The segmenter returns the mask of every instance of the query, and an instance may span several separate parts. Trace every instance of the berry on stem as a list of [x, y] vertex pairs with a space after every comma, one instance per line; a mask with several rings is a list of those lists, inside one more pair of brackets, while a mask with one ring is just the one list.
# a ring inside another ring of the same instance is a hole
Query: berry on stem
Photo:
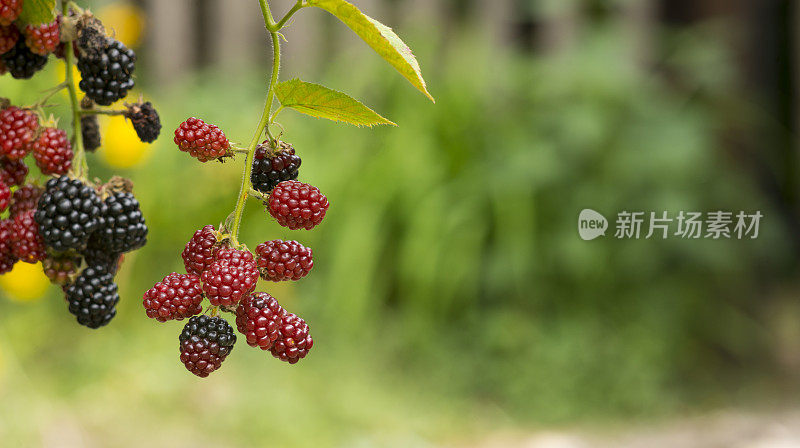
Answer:
[[0, 25], [6, 26], [12, 24], [17, 18], [21, 12], [23, 4], [23, 0], [0, 0]]
[[307, 275], [313, 267], [313, 251], [296, 241], [287, 241], [276, 239], [259, 244], [256, 249], [257, 265], [263, 279], [277, 282], [285, 280], [297, 280]]
[[64, 130], [56, 128], [45, 128], [41, 135], [33, 142], [32, 147], [33, 155], [36, 164], [44, 175], [62, 175], [67, 173], [72, 165], [73, 151], [70, 143]]
[[225, 248], [218, 251], [215, 261], [202, 273], [203, 289], [211, 304], [217, 306], [235, 306], [243, 298], [255, 290], [259, 275], [255, 260], [250, 252], [236, 249]]
[[101, 137], [98, 117], [95, 115], [86, 115], [81, 117], [81, 132], [85, 150], [89, 152], [93, 152], [101, 146]]
[[46, 257], [46, 250], [45, 243], [40, 234], [38, 226], [34, 218], [34, 211], [30, 210], [14, 216], [12, 229], [13, 229], [12, 247], [13, 255], [24, 262], [31, 263], [35, 263], [42, 260]]
[[10, 209], [10, 214], [12, 217], [29, 210], [35, 210], [37, 206], [38, 201], [44, 190], [40, 187], [33, 185], [24, 185], [13, 193]]
[[14, 224], [12, 219], [2, 219], [0, 222], [0, 275], [11, 271], [18, 260], [18, 259], [13, 253], [13, 239], [14, 235], [13, 228]]
[[30, 51], [23, 38], [18, 40], [14, 47], [5, 53], [0, 57], [8, 72], [16, 79], [30, 79], [39, 71], [43, 69], [47, 62], [47, 56], [38, 55]]
[[245, 336], [247, 344], [253, 347], [259, 347], [263, 350], [269, 350], [273, 344], [281, 335], [279, 328], [282, 323], [282, 317], [287, 314], [274, 297], [264, 292], [256, 292], [242, 300], [236, 310], [236, 323], [238, 331]]
[[109, 37], [105, 47], [93, 52], [82, 52], [77, 65], [81, 74], [80, 89], [97, 104], [107, 106], [126, 96], [128, 91], [135, 85], [132, 75], [135, 69], [136, 54], [122, 43]]
[[28, 168], [22, 160], [12, 160], [2, 157], [0, 160], [0, 180], [10, 186], [13, 185], [21, 185], [23, 184], [28, 173]]
[[192, 156], [203, 162], [232, 155], [230, 148], [230, 143], [223, 132], [215, 125], [206, 123], [202, 120], [194, 117], [191, 117], [179, 125], [174, 134], [174, 141], [181, 151], [187, 152]]
[[233, 348], [236, 341], [236, 336], [232, 327], [222, 317], [201, 315], [190, 318], [179, 336], [180, 348], [180, 360], [191, 373], [200, 377], [206, 377], [220, 367]]
[[45, 191], [39, 200], [35, 216], [45, 243], [56, 251], [64, 251], [70, 249], [80, 251], [85, 248], [90, 236], [100, 225], [101, 201], [93, 188], [85, 184], [81, 180], [65, 176], [51, 179], [47, 182]]
[[0, 55], [4, 54], [13, 48], [19, 39], [20, 34], [18, 29], [13, 25], [9, 25], [7, 26], [0, 26]]
[[139, 203], [132, 193], [126, 192], [110, 193], [101, 203], [100, 224], [90, 238], [89, 246], [109, 253], [123, 253], [137, 249], [145, 245], [148, 231]]
[[38, 25], [29, 24], [24, 28], [23, 32], [25, 36], [25, 42], [29, 49], [35, 54], [45, 56], [55, 51], [60, 42], [60, 34], [59, 30], [60, 20], [57, 18], [51, 22]]
[[76, 316], [78, 323], [87, 327], [94, 329], [107, 325], [116, 314], [116, 305], [119, 301], [117, 286], [113, 281], [113, 275], [101, 267], [89, 265], [65, 291], [65, 296], [69, 305], [69, 312]]
[[206, 225], [201, 229], [196, 231], [186, 245], [182, 253], [182, 257], [187, 272], [201, 275], [215, 259], [219, 247], [215, 228], [211, 225]]
[[27, 155], [30, 150], [29, 143], [33, 140], [34, 135], [38, 128], [38, 120], [35, 114], [30, 111], [11, 106], [0, 111], [0, 150], [7, 160], [14, 161], [21, 159]]
[[199, 277], [193, 274], [178, 274], [173, 272], [157, 283], [150, 289], [144, 293], [143, 303], [147, 316], [161, 322], [173, 319], [181, 320], [198, 314], [202, 312], [201, 303], [203, 299], [202, 285]]
[[295, 155], [295, 150], [290, 144], [283, 142], [279, 142], [278, 148], [274, 149], [271, 145], [269, 139], [257, 146], [255, 154], [253, 166], [250, 175], [253, 188], [258, 191], [265, 193], [269, 193], [279, 182], [298, 179], [298, 170], [301, 164], [301, 160], [299, 156]]
[[269, 349], [273, 356], [281, 360], [294, 364], [306, 356], [313, 345], [313, 340], [309, 332], [309, 327], [305, 321], [294, 314], [289, 313], [281, 316], [281, 321], [278, 327], [279, 335], [277, 339]]
[[140, 103], [129, 105], [124, 114], [125, 117], [131, 120], [133, 127], [141, 141], [147, 143], [152, 143], [160, 136], [161, 126], [160, 118], [154, 106], [149, 102]]
[[328, 200], [317, 187], [297, 181], [285, 181], [278, 184], [271, 194], [268, 203], [269, 213], [283, 226], [294, 230], [302, 228], [309, 230], [315, 227], [323, 220], [329, 206]]

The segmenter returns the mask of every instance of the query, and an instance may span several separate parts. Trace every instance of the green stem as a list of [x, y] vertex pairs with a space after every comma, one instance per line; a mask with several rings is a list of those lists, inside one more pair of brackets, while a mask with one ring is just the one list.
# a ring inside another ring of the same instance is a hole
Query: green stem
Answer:
[[310, 5], [303, 4], [303, 0], [298, 0], [297, 2], [287, 13], [275, 26], [274, 31], [277, 31], [281, 29], [285, 26], [287, 21], [299, 10]]
[[266, 0], [259, 0], [266, 27], [272, 40], [273, 46], [273, 65], [268, 92], [267, 98], [262, 115], [252, 137], [250, 144], [248, 145], [246, 161], [243, 173], [241, 186], [234, 213], [234, 217], [231, 230], [231, 237], [232, 243], [235, 247], [239, 247], [238, 236], [245, 204], [250, 190], [250, 174], [253, 165], [255, 153], [255, 149], [268, 122], [270, 115], [274, 98], [274, 87], [277, 82], [280, 64], [280, 42], [277, 33], [274, 29], [275, 23]]
[[[75, 57], [72, 41], [65, 42], [65, 82], [69, 93], [72, 116], [72, 120], [74, 147], [73, 172], [79, 177], [85, 177], [88, 173], [88, 167], [86, 159], [81, 129], [81, 116], [78, 98], [73, 77], [73, 68]], [[68, 15], [68, 3], [64, 2], [62, 6], [64, 16]]]
[[124, 110], [111, 110], [89, 109], [82, 109], [77, 112], [82, 115], [101, 115], [116, 116], [123, 115], [128, 111]]

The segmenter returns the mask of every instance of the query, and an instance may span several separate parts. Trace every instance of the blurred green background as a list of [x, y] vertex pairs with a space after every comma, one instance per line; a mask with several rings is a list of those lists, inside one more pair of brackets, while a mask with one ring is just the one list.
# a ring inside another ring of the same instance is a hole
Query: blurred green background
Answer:
[[[303, 10], [287, 33], [289, 66], [282, 72], [348, 92], [398, 124], [398, 128], [359, 129], [285, 112], [278, 118], [303, 161], [300, 179], [318, 186], [332, 203], [324, 224], [311, 232], [281, 229], [255, 201], [247, 207], [241, 239], [251, 247], [272, 238], [296, 239], [314, 249], [315, 269], [298, 283], [258, 285], [309, 322], [316, 345], [299, 365], [288, 366], [240, 341], [219, 372], [200, 380], [184, 370], [178, 359], [179, 322], [159, 324], [145, 317], [140, 295], [166, 274], [183, 269], [179, 253], [195, 229], [222, 221], [234, 207], [243, 161], [200, 164], [175, 148], [171, 132], [185, 117], [196, 116], [219, 125], [233, 141], [247, 143], [262, 107], [270, 52], [266, 36], [229, 35], [231, 42], [255, 42], [260, 50], [235, 63], [220, 63], [203, 45], [215, 40], [213, 2], [190, 2], [189, 31], [201, 50], [187, 56], [163, 52], [153, 34], [179, 31], [155, 29], [158, 2], [90, 2], [123, 40], [135, 40], [140, 57], [137, 90], [158, 107], [165, 128], [155, 145], [139, 145], [125, 122], [105, 123], [104, 147], [90, 157], [91, 175], [104, 180], [116, 173], [132, 178], [150, 229], [149, 245], [127, 257], [118, 278], [122, 298], [115, 321], [97, 332], [76, 325], [56, 287], [38, 293], [36, 273], [19, 272], [4, 280], [0, 312], [0, 434], [4, 446], [325, 446], [388, 447], [463, 446], [498, 430], [525, 431], [564, 425], [607, 426], [697, 414], [720, 408], [773, 409], [792, 405], [800, 376], [800, 305], [797, 300], [798, 226], [796, 83], [787, 2], [764, 1], [762, 15], [718, 2], [534, 1], [433, 2], [436, 17], [417, 2], [354, 2], [393, 27], [415, 51], [436, 104], [430, 103], [323, 11]], [[616, 240], [611, 234], [589, 243], [577, 237], [576, 217], [586, 207], [612, 218], [620, 211], [761, 211], [765, 216], [756, 240]], [[64, 75], [60, 60], [28, 83], [0, 77], [0, 94], [27, 105]], [[247, 15], [259, 14], [256, 1], [232, 3]], [[174, 74], [163, 68], [183, 56], [190, 63]], [[316, 29], [305, 37], [304, 15], [317, 16]], [[292, 3], [273, 1], [279, 16]]]

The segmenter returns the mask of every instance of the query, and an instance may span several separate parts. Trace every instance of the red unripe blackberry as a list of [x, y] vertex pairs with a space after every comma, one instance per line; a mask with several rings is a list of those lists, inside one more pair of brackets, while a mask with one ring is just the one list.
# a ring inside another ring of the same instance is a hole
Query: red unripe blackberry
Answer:
[[21, 12], [23, 4], [23, 0], [0, 0], [0, 25], [6, 26], [12, 24], [17, 18]]
[[13, 269], [14, 264], [18, 261], [17, 257], [13, 255], [13, 219], [4, 219], [0, 221], [0, 275], [9, 272]]
[[236, 311], [236, 323], [238, 331], [244, 335], [249, 346], [259, 347], [263, 350], [269, 350], [273, 344], [281, 335], [279, 328], [282, 323], [282, 317], [287, 313], [271, 295], [263, 292], [257, 292], [250, 295], [241, 301]]
[[11, 201], [12, 194], [10, 188], [4, 182], [0, 181], [0, 212], [5, 211], [8, 207]]
[[270, 349], [273, 356], [281, 360], [294, 364], [306, 356], [313, 345], [313, 340], [309, 333], [309, 328], [306, 322], [294, 314], [288, 313], [281, 317], [281, 322], [278, 328], [279, 336]]
[[101, 224], [100, 217], [102, 203], [95, 190], [78, 179], [64, 175], [60, 177], [51, 179], [47, 182], [45, 191], [38, 202], [35, 216], [43, 238], [48, 246], [57, 251], [65, 251], [71, 249], [78, 251], [85, 249], [90, 236]]
[[44, 190], [40, 187], [33, 185], [24, 185], [13, 193], [10, 209], [10, 214], [12, 217], [29, 210], [35, 210], [39, 199]]
[[230, 143], [223, 132], [215, 125], [206, 123], [202, 120], [194, 117], [191, 117], [179, 125], [174, 134], [174, 141], [181, 151], [187, 152], [192, 156], [203, 162], [224, 157], [231, 155], [230, 147]]
[[144, 293], [143, 303], [147, 316], [161, 322], [173, 319], [181, 320], [202, 313], [201, 303], [203, 299], [202, 285], [199, 277], [193, 274], [178, 274], [173, 272], [157, 283], [150, 289]]
[[261, 192], [268, 193], [279, 183], [283, 181], [298, 179], [298, 170], [301, 164], [301, 160], [299, 156], [295, 155], [295, 150], [290, 144], [283, 142], [279, 142], [278, 148], [274, 149], [268, 139], [256, 148], [255, 156], [253, 166], [251, 172], [251, 182], [254, 189]]
[[55, 51], [60, 42], [60, 34], [59, 30], [60, 20], [57, 18], [51, 22], [38, 25], [27, 25], [23, 31], [25, 38], [25, 42], [29, 49], [35, 54], [45, 56]]
[[129, 105], [124, 114], [125, 117], [131, 120], [133, 127], [141, 141], [147, 143], [152, 143], [159, 137], [162, 126], [159, 115], [153, 105], [149, 102], [140, 103]]
[[215, 228], [211, 225], [206, 225], [201, 229], [197, 230], [186, 245], [182, 255], [185, 267], [187, 272], [201, 275], [215, 259], [216, 253], [219, 249]]
[[17, 42], [19, 38], [20, 34], [18, 29], [13, 25], [6, 26], [0, 26], [0, 55], [4, 54], [13, 48]]
[[307, 275], [313, 267], [313, 255], [312, 250], [295, 241], [273, 240], [259, 244], [256, 249], [257, 263], [262, 279], [275, 281], [292, 280], [297, 280]]
[[227, 248], [223, 248], [217, 252], [216, 259], [202, 274], [203, 290], [212, 305], [229, 307], [236, 306], [240, 300], [255, 290], [259, 275], [255, 260], [250, 252]]
[[38, 120], [35, 114], [30, 111], [12, 106], [0, 111], [0, 152], [9, 160], [17, 160], [21, 159], [27, 155], [30, 149], [30, 144], [38, 127]]
[[72, 283], [73, 279], [77, 273], [81, 263], [81, 257], [66, 253], [55, 256], [47, 256], [43, 261], [43, 270], [46, 276], [50, 279], [51, 283], [64, 287]]
[[10, 186], [13, 185], [21, 185], [23, 184], [28, 173], [28, 168], [22, 160], [10, 160], [4, 157], [0, 158], [0, 180]]
[[34, 218], [34, 211], [30, 210], [16, 215], [13, 219], [13, 226], [12, 251], [14, 256], [27, 263], [35, 263], [42, 260], [46, 257], [46, 249], [44, 241], [40, 235], [38, 226]]
[[8, 72], [16, 79], [27, 79], [31, 78], [47, 64], [48, 57], [39, 55], [32, 53], [25, 43], [24, 39], [20, 38], [12, 49], [5, 53], [0, 57]]
[[268, 206], [270, 214], [283, 226], [294, 230], [302, 228], [309, 230], [318, 225], [324, 218], [329, 206], [328, 200], [317, 187], [297, 181], [285, 181], [278, 184], [270, 195]]
[[39, 137], [33, 142], [32, 147], [33, 155], [36, 164], [44, 175], [62, 175], [67, 173], [72, 165], [73, 151], [70, 143], [64, 130], [56, 128], [45, 128]]
[[107, 325], [116, 314], [116, 305], [119, 301], [118, 289], [113, 280], [113, 275], [100, 266], [87, 266], [71, 285], [66, 288], [65, 296], [69, 305], [69, 312], [76, 316], [78, 323], [87, 327], [94, 329]]
[[98, 117], [95, 115], [85, 115], [81, 117], [81, 131], [84, 144], [85, 150], [89, 152], [95, 152], [101, 145], [101, 136]]
[[179, 337], [180, 347], [180, 360], [191, 373], [200, 377], [206, 377], [211, 373], [218, 369], [232, 350], [236, 341], [236, 336], [232, 327], [221, 317], [202, 315], [191, 317], [183, 329]]
[[96, 51], [82, 52], [78, 59], [77, 65], [82, 77], [78, 87], [87, 94], [86, 95], [99, 105], [108, 106], [120, 99], [124, 98], [135, 83], [132, 76], [135, 69], [136, 54], [122, 43], [112, 38], [107, 38], [106, 45]]

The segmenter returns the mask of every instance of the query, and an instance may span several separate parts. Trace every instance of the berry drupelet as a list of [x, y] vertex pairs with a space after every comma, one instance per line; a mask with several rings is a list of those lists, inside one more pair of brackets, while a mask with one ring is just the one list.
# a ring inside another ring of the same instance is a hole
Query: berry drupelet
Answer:
[[201, 315], [190, 318], [179, 336], [180, 348], [180, 360], [191, 373], [200, 377], [206, 377], [211, 373], [218, 369], [232, 350], [236, 341], [236, 336], [232, 327], [221, 317]]

